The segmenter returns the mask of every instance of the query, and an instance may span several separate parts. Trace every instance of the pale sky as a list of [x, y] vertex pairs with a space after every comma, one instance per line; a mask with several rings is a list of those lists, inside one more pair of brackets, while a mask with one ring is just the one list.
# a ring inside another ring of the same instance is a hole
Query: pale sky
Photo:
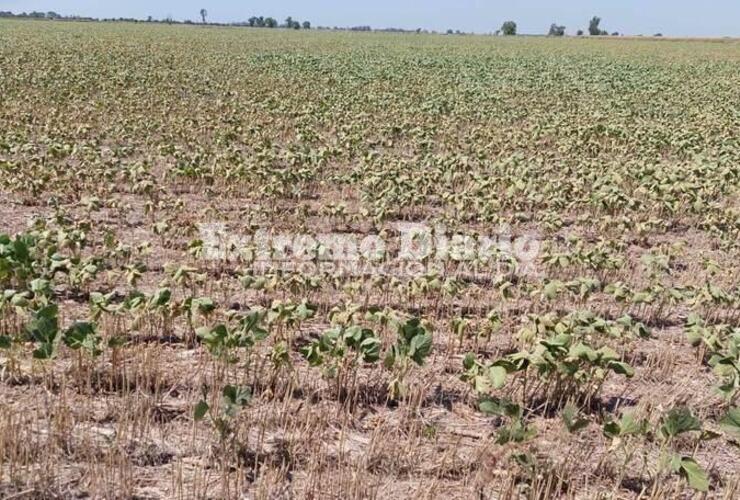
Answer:
[[252, 0], [243, 2], [231, 0], [128, 0], [124, 2], [105, 0], [0, 0], [0, 10], [21, 11], [54, 11], [64, 15], [75, 14], [94, 17], [133, 17], [143, 19], [150, 15], [156, 18], [171, 17], [178, 20], [198, 20], [201, 7], [207, 9], [211, 21], [225, 22], [242, 21], [254, 15], [272, 16], [281, 22], [289, 15], [298, 20], [310, 20], [314, 25], [333, 26], [369, 25], [374, 28], [397, 27], [408, 29], [422, 28], [444, 32], [448, 28], [484, 33], [496, 31], [506, 19], [517, 22], [520, 33], [544, 34], [553, 21], [566, 26], [568, 34], [580, 29], [587, 30], [588, 20], [594, 15], [602, 16], [602, 28], [610, 32], [651, 35], [660, 32], [668, 36], [740, 36], [740, 0], [705, 0], [700, 2], [687, 0], [519, 0], [515, 1], [481, 0], [379, 0], [364, 2], [345, 0]]

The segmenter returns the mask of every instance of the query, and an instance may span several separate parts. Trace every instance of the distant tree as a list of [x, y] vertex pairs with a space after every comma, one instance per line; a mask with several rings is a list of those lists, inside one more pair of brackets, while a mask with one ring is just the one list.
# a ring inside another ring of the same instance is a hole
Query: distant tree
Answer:
[[584, 31], [580, 29], [576, 32], [577, 36], [582, 36], [584, 35]]
[[278, 21], [271, 17], [268, 17], [264, 19], [264, 27], [271, 28], [276, 28], [278, 25]]
[[657, 33], [653, 36], [656, 37], [663, 37], [663, 34], [661, 33]]
[[200, 15], [202, 19], [202, 23], [205, 24], [206, 24], [206, 18], [208, 14], [206, 9], [202, 8], [200, 11]]
[[451, 35], [455, 33], [454, 32], [452, 29], [448, 29], [446, 32], [447, 35]]
[[592, 36], [602, 36], [608, 34], [605, 30], [600, 30], [601, 17], [595, 16], [589, 21], [589, 34]]
[[53, 11], [50, 11], [46, 13], [46, 18], [49, 19], [60, 19], [63, 17], [57, 13]]
[[147, 18], [147, 22], [152, 22], [153, 20], [153, 18], [150, 14]]
[[595, 36], [599, 35], [600, 31], [599, 27], [601, 20], [601, 18], [594, 16], [589, 23], [589, 34], [593, 36]]
[[311, 29], [311, 25], [310, 21], [304, 21], [302, 24], [302, 28], [308, 30], [310, 30]]
[[550, 29], [548, 35], [551, 36], [561, 36], [561, 37], [565, 35], [565, 30], [566, 30], [565, 26], [561, 26], [554, 23], [550, 25]]
[[517, 24], [513, 21], [507, 21], [505, 22], [504, 22], [501, 28], [501, 32], [506, 36], [513, 36], [517, 34]]
[[613, 36], [620, 36], [620, 33], [618, 32], [614, 32], [610, 35]]

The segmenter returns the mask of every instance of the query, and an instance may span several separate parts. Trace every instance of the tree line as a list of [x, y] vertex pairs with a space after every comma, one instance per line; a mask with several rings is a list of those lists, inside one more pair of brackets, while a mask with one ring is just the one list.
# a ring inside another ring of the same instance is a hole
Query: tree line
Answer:
[[[194, 24], [192, 20], [178, 21], [174, 20], [170, 17], [163, 19], [154, 19], [151, 15], [145, 20], [133, 18], [98, 18], [82, 16], [65, 16], [52, 11], [45, 12], [33, 11], [29, 13], [23, 12], [18, 14], [8, 11], [0, 11], [0, 18], [17, 18], [80, 21], [104, 21], [143, 22], [177, 24]], [[207, 21], [208, 13], [206, 9], [199, 9], [201, 24], [220, 26], [235, 26], [263, 28], [312, 29], [311, 21], [300, 22], [289, 15], [281, 25], [274, 17], [254, 16], [245, 21], [228, 23], [216, 23]], [[363, 25], [344, 28], [338, 27], [317, 29], [326, 29], [360, 31], [381, 31], [407, 33], [429, 33], [421, 28], [414, 30], [409, 30], [397, 28], [374, 29], [369, 26]], [[598, 16], [594, 16], [589, 22], [587, 31], [590, 36], [606, 36], [610, 33], [600, 27], [602, 19]], [[512, 36], [517, 35], [517, 22], [509, 20], [503, 23], [500, 29], [495, 31], [496, 35]], [[566, 33], [566, 27], [553, 22], [546, 35], [554, 37], [563, 37]], [[448, 35], [463, 34], [460, 30], [447, 30]], [[576, 36], [584, 36], [584, 30], [580, 29], [576, 31]], [[612, 32], [611, 36], [619, 36], [620, 32]], [[659, 33], [653, 36], [663, 36]]]
[[[119, 22], [133, 22], [138, 23], [142, 22], [153, 23], [180, 24], [196, 24], [191, 20], [178, 21], [173, 19], [169, 16], [163, 19], [156, 19], [149, 15], [146, 19], [128, 18], [124, 17], [112, 18], [98, 18], [86, 16], [71, 15], [67, 16], [59, 14], [53, 11], [45, 12], [33, 11], [29, 13], [25, 12], [16, 14], [10, 11], [0, 11], [0, 18], [11, 18], [49, 20]], [[245, 26], [263, 28], [311, 29], [312, 26], [310, 21], [299, 22], [290, 16], [281, 25], [274, 17], [256, 16], [250, 17], [247, 21], [227, 23], [216, 23], [207, 21], [208, 13], [206, 9], [201, 9], [199, 13], [201, 24], [219, 26]]]
[[[594, 16], [589, 22], [588, 32], [590, 36], [606, 36], [610, 34], [605, 30], [601, 29], [601, 18], [598, 16]], [[496, 35], [502, 34], [506, 36], [512, 36], [517, 35], [517, 24], [513, 21], [505, 21], [500, 29], [495, 32]], [[560, 37], [566, 35], [566, 27], [553, 22], [550, 27], [548, 32], [548, 36]], [[579, 29], [576, 33], [579, 36], [584, 36], [584, 31]], [[612, 32], [611, 36], [619, 36], [619, 32]], [[655, 36], [661, 36], [659, 33]]]

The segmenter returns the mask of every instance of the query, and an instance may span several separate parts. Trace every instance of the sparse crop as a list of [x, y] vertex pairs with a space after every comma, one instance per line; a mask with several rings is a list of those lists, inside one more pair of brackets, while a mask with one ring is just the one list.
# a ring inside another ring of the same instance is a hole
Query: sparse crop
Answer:
[[[736, 41], [413, 35], [130, 23], [0, 21], [0, 497], [321, 498], [449, 497], [454, 498], [684, 498], [698, 491], [719, 499], [738, 496], [740, 375], [740, 144], [738, 140], [740, 60]], [[427, 228], [405, 242], [405, 227]], [[416, 259], [404, 254], [413, 249], [427, 250]]]

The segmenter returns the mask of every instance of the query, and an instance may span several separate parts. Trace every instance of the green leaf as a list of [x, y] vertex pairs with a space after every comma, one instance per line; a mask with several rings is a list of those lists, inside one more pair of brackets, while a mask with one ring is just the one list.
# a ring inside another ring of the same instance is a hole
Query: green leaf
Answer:
[[729, 410], [727, 414], [719, 421], [720, 427], [726, 434], [731, 435], [731, 438], [740, 443], [740, 406]]
[[504, 367], [500, 366], [491, 366], [489, 370], [489, 378], [495, 389], [499, 389], [503, 387], [506, 383], [507, 371]]
[[499, 405], [497, 401], [489, 399], [482, 399], [479, 403], [479, 410], [483, 413], [489, 415], [500, 415], [499, 410]]
[[484, 397], [479, 400], [479, 411], [488, 415], [493, 415], [502, 416], [519, 419], [523, 414], [522, 408], [518, 405], [506, 399], [499, 399], [487, 397]]
[[614, 421], [609, 422], [604, 425], [603, 430], [604, 435], [609, 438], [622, 437], [630, 435], [636, 435], [643, 434], [648, 431], [649, 423], [645, 420], [637, 421], [631, 413], [625, 413], [618, 422]]
[[319, 351], [319, 344], [317, 340], [308, 345], [299, 349], [299, 351], [304, 357], [308, 362], [310, 366], [315, 367], [320, 366], [323, 362], [323, 358]]
[[74, 350], [84, 349], [94, 356], [101, 354], [98, 345], [101, 339], [96, 335], [95, 324], [86, 322], [76, 322], [64, 333], [63, 341], [68, 347]]
[[28, 261], [30, 258], [30, 250], [28, 242], [23, 240], [19, 235], [13, 242], [13, 248], [15, 255], [15, 259], [19, 261]]
[[473, 378], [474, 383], [474, 388], [477, 393], [481, 394], [485, 394], [489, 392], [491, 388], [491, 378], [484, 376], [480, 375]]
[[571, 336], [568, 334], [562, 333], [564, 334], [559, 334], [548, 339], [540, 341], [540, 344], [552, 351], [566, 348], [571, 340]]
[[690, 409], [683, 407], [679, 407], [671, 410], [664, 419], [660, 431], [664, 438], [671, 438], [686, 432], [701, 430], [701, 422], [691, 413]]
[[50, 281], [43, 279], [39, 278], [30, 282], [29, 286], [34, 295], [39, 296], [50, 296], [52, 292], [51, 285]]
[[496, 444], [505, 444], [511, 442], [515, 442], [519, 443], [528, 441], [534, 437], [537, 433], [535, 428], [524, 424], [520, 419], [516, 419], [510, 424], [502, 428], [497, 435]]
[[709, 478], [707, 474], [696, 461], [689, 457], [685, 457], [680, 459], [680, 474], [687, 479], [690, 486], [694, 489], [701, 492], [707, 492], [709, 488]]
[[197, 404], [194, 410], [194, 420], [198, 421], [202, 420], [205, 416], [209, 409], [209, 406], [207, 402], [201, 399]]
[[360, 343], [359, 349], [362, 354], [362, 361], [369, 363], [373, 363], [377, 362], [380, 358], [380, 354], [382, 345], [381, 340], [375, 337], [367, 338]]
[[421, 325], [421, 322], [419, 318], [411, 318], [405, 323], [400, 326], [400, 332], [403, 337], [406, 341], [410, 343], [412, 339], [419, 335], [423, 335], [426, 333], [424, 329]]
[[524, 370], [529, 366], [530, 360], [530, 356], [528, 352], [524, 351], [525, 352], [518, 352], [510, 355], [505, 358], [495, 361], [491, 366], [499, 366], [504, 368], [509, 373], [513, 373]]
[[222, 397], [225, 407], [224, 413], [229, 416], [233, 416], [237, 410], [247, 405], [251, 399], [251, 390], [247, 387], [227, 385], [222, 389]]
[[4, 335], [0, 335], [0, 349], [8, 349], [10, 348], [12, 343], [12, 339], [8, 336]]
[[689, 342], [693, 347], [698, 347], [703, 339], [703, 329], [699, 328], [692, 328], [687, 330], [686, 331], [686, 335]]
[[55, 344], [51, 343], [42, 343], [38, 348], [34, 350], [32, 354], [34, 359], [41, 359], [43, 360], [52, 359], [56, 354]]
[[642, 434], [646, 432], [649, 424], [646, 420], [637, 421], [632, 414], [628, 413], [623, 415], [620, 421], [620, 434], [624, 436], [625, 435], [629, 435]]
[[619, 357], [618, 353], [612, 349], [606, 346], [604, 346], [596, 352], [600, 359], [605, 362], [611, 362], [616, 361]]
[[196, 330], [196, 336], [202, 340], [208, 347], [211, 352], [214, 352], [224, 345], [229, 334], [227, 327], [221, 323], [212, 328], [203, 327]]
[[551, 300], [556, 298], [559, 292], [561, 287], [561, 283], [557, 281], [552, 281], [545, 285], [543, 290], [543, 294], [547, 299]]
[[315, 310], [313, 309], [304, 302], [296, 308], [296, 313], [297, 317], [303, 320], [310, 318], [315, 314]]
[[577, 407], [573, 403], [568, 403], [563, 410], [562, 415], [563, 422], [570, 433], [576, 432], [586, 427], [589, 422], [587, 419], [580, 417]]
[[466, 371], [469, 370], [475, 366], [476, 362], [476, 358], [474, 354], [473, 353], [469, 353], [464, 357], [463, 362], [463, 367]]
[[593, 362], [597, 359], [597, 355], [596, 351], [592, 348], [588, 346], [583, 343], [579, 342], [579, 343], [571, 347], [569, 353], [569, 357], [585, 360]]
[[411, 339], [410, 346], [409, 355], [414, 362], [418, 365], [422, 365], [424, 363], [424, 359], [430, 354], [432, 348], [433, 342], [432, 336], [429, 334], [423, 334], [421, 335], [417, 335]]
[[35, 341], [45, 343], [51, 343], [56, 339], [58, 331], [58, 308], [54, 303], [41, 309], [33, 313], [33, 317], [26, 329]]
[[256, 340], [263, 340], [267, 335], [267, 331], [259, 325], [263, 319], [263, 314], [259, 311], [252, 311], [243, 317], [240, 321], [240, 328], [243, 333], [251, 333], [255, 336]]
[[161, 307], [165, 305], [170, 301], [172, 294], [171, 290], [168, 288], [163, 288], [156, 291], [152, 297], [150, 303], [151, 307]]
[[605, 423], [603, 427], [603, 434], [607, 437], [612, 439], [620, 436], [620, 427], [618, 423], [614, 421], [610, 421]]
[[608, 368], [618, 374], [624, 375], [628, 378], [632, 378], [635, 373], [634, 369], [628, 363], [613, 361], [608, 362]]
[[215, 303], [211, 298], [207, 297], [202, 297], [193, 300], [191, 307], [192, 312], [197, 312], [203, 315], [207, 315], [214, 311], [216, 307]]

